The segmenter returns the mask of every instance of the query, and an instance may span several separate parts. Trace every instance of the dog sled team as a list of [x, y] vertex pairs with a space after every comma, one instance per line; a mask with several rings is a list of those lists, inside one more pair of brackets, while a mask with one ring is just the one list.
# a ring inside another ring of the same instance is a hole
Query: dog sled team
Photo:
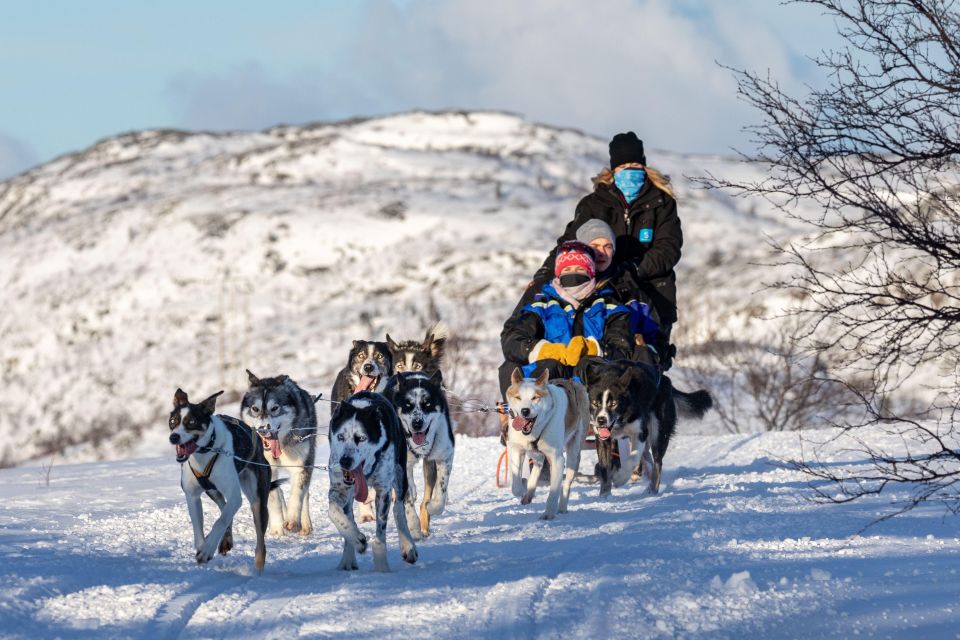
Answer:
[[[669, 339], [676, 316], [675, 267], [681, 256], [682, 234], [675, 200], [666, 177], [647, 165], [642, 143], [633, 132], [615, 135], [610, 144], [610, 166], [594, 178], [594, 191], [579, 202], [573, 219], [528, 286], [500, 334], [505, 363], [499, 368], [501, 441], [506, 445], [512, 493], [529, 505], [543, 476], [550, 479], [543, 520], [567, 511], [571, 486], [578, 473], [582, 448], [588, 441], [597, 449], [594, 478], [603, 497], [633, 479], [646, 478], [652, 494], [659, 490], [664, 456], [679, 416], [699, 418], [713, 405], [708, 391], [685, 393], [675, 388], [666, 373], [676, 352]], [[371, 546], [375, 570], [387, 571], [386, 530], [392, 508], [403, 560], [413, 564], [418, 558], [416, 542], [430, 535], [431, 518], [444, 512], [454, 456], [454, 426], [440, 369], [448, 329], [439, 321], [421, 341], [354, 341], [345, 367], [338, 374], [331, 393], [333, 408], [328, 431], [328, 516], [344, 540], [339, 569], [357, 570], [357, 555]], [[250, 385], [240, 404], [240, 420], [215, 413], [217, 393], [196, 404], [177, 388], [169, 423], [193, 531], [198, 564], [233, 548], [232, 522], [245, 494], [253, 512], [256, 534], [255, 566], [263, 571], [266, 534], [311, 533], [310, 486], [316, 460], [317, 421], [314, 397], [284, 374], [264, 379], [247, 370]], [[204, 537], [200, 496], [205, 493], [220, 507], [220, 515]], [[356, 524], [354, 501], [361, 521], [375, 521], [375, 536], [371, 542]], [[424, 494], [418, 506], [414, 470], [418, 462], [423, 465]], [[283, 497], [279, 469], [290, 470], [289, 496]]]

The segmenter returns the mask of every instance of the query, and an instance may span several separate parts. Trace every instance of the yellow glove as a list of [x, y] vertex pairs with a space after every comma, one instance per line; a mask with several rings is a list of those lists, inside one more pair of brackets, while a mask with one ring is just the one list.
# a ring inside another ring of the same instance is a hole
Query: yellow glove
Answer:
[[557, 360], [563, 363], [565, 362], [566, 345], [559, 343], [551, 343], [547, 342], [542, 344], [537, 352], [531, 362], [540, 360], [549, 359]]
[[582, 336], [575, 336], [570, 340], [565, 349], [564, 357], [561, 361], [565, 364], [571, 366], [575, 366], [579, 362], [580, 358], [588, 353], [588, 348], [587, 343]]
[[586, 351], [585, 355], [590, 356], [596, 356], [600, 355], [601, 351], [599, 342], [593, 337], [585, 339]]

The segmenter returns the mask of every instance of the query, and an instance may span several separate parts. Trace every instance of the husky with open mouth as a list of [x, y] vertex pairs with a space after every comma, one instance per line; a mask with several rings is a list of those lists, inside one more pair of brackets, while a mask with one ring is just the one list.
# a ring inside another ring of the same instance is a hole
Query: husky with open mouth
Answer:
[[353, 501], [365, 501], [370, 488], [376, 489], [376, 536], [373, 542], [374, 569], [382, 572], [389, 571], [386, 553], [386, 528], [392, 500], [392, 489], [396, 492], [394, 515], [403, 559], [411, 564], [417, 561], [417, 549], [408, 527], [403, 504], [407, 497], [408, 487], [405, 469], [407, 452], [405, 439], [399, 419], [391, 403], [379, 394], [363, 391], [341, 402], [332, 416], [329, 431], [329, 517], [344, 539], [343, 553], [338, 569], [357, 570], [356, 552], [364, 553], [368, 539], [358, 528], [353, 516]]
[[354, 340], [348, 358], [347, 364], [338, 374], [331, 395], [331, 399], [336, 402], [342, 401], [354, 394], [363, 391], [382, 392], [386, 386], [387, 381], [393, 370], [393, 361], [388, 344], [383, 342], [360, 340]]
[[241, 401], [241, 418], [255, 429], [262, 439], [266, 457], [271, 465], [272, 479], [277, 480], [281, 467], [289, 470], [291, 481], [289, 501], [285, 501], [280, 488], [271, 491], [269, 502], [271, 534], [280, 536], [286, 531], [309, 535], [313, 529], [309, 511], [309, 492], [316, 452], [317, 421], [314, 398], [286, 375], [260, 379], [247, 369], [250, 387]]
[[[393, 361], [388, 344], [384, 342], [361, 340], [354, 340], [348, 358], [347, 365], [339, 372], [331, 393], [331, 398], [335, 403], [340, 402], [354, 394], [363, 391], [382, 393], [393, 370]], [[375, 519], [373, 504], [376, 494], [371, 491], [366, 501], [361, 504], [358, 510], [360, 522], [369, 522]]]
[[521, 504], [529, 504], [534, 497], [542, 464], [535, 464], [524, 489], [521, 470], [530, 450], [549, 460], [550, 487], [545, 510], [541, 518], [547, 520], [567, 511], [570, 489], [579, 466], [581, 449], [589, 417], [587, 393], [582, 384], [569, 380], [550, 381], [546, 370], [536, 379], [524, 378], [519, 369], [514, 369], [506, 396], [512, 418], [507, 444], [513, 494], [521, 499]]
[[[261, 442], [255, 431], [242, 422], [228, 416], [214, 414], [216, 399], [221, 391], [196, 404], [190, 402], [186, 393], [177, 388], [168, 422], [170, 430], [169, 442], [176, 446], [176, 460], [181, 463], [181, 482], [193, 528], [197, 563], [203, 564], [211, 560], [217, 551], [224, 555], [233, 547], [232, 522], [245, 494], [252, 510], [256, 534], [255, 567], [262, 573], [266, 556], [264, 537], [268, 524], [268, 495], [271, 489], [270, 468], [265, 459]], [[200, 496], [205, 493], [217, 504], [221, 512], [207, 536], [203, 536], [203, 511]]]
[[[409, 490], [406, 504], [408, 525], [415, 536], [428, 536], [430, 532], [430, 517], [442, 513], [446, 505], [448, 486], [455, 452], [454, 427], [449, 411], [446, 395], [442, 387], [442, 375], [439, 370], [431, 374], [420, 372], [406, 372], [397, 374], [390, 379], [384, 394], [396, 409], [405, 433], [408, 450], [406, 461], [406, 471]], [[418, 460], [423, 460], [424, 496], [419, 511], [419, 519], [415, 508], [416, 494], [414, 468]]]
[[635, 468], [642, 462], [643, 473], [649, 478], [649, 492], [656, 494], [659, 490], [662, 472], [662, 463], [670, 440], [675, 431], [678, 416], [700, 419], [712, 407], [713, 401], [708, 391], [682, 392], [674, 387], [670, 378], [649, 365], [623, 360], [613, 362], [591, 357], [581, 362], [580, 370], [589, 390], [591, 427], [597, 437], [598, 469], [601, 483], [600, 496], [610, 494], [611, 486], [618, 487], [628, 483]]

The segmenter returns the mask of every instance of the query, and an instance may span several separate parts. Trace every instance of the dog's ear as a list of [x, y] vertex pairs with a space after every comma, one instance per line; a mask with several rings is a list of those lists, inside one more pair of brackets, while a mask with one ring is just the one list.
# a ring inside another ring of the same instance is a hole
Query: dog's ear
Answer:
[[446, 339], [446, 335], [436, 336], [435, 333], [436, 327], [429, 329], [422, 344], [422, 350], [427, 353], [433, 358], [438, 360], [442, 358], [444, 353], [444, 348]]
[[248, 374], [248, 379], [250, 384], [254, 386], [259, 385], [260, 379], [253, 374], [249, 369], [246, 369], [246, 373]]
[[173, 404], [175, 408], [182, 406], [187, 405], [189, 401], [186, 393], [181, 390], [183, 389], [177, 388], [174, 395]]
[[203, 400], [199, 405], [212, 415], [215, 410], [217, 396], [218, 397], [225, 392], [221, 390], [216, 393]]
[[360, 340], [353, 340], [352, 344], [352, 348], [355, 349], [359, 348], [359, 346], [364, 342]]
[[430, 382], [440, 387], [442, 386], [443, 380], [441, 371], [438, 369], [430, 376]]
[[399, 346], [387, 333], [385, 336], [388, 347], [391, 352], [397, 351]]
[[629, 389], [632, 383], [635, 378], [636, 372], [635, 368], [629, 365], [625, 370], [620, 376], [618, 382], [622, 385], [624, 389]]
[[512, 385], [517, 385], [521, 383], [523, 379], [523, 376], [519, 367], [514, 369], [511, 376], [511, 381]]
[[549, 380], [549, 370], [545, 370], [541, 374], [536, 380], [536, 386], [545, 386]]
[[289, 378], [289, 376], [285, 374], [282, 374], [276, 377], [277, 384], [284, 384]]
[[336, 410], [333, 413], [331, 420], [331, 424], [337, 422], [347, 419], [356, 413], [356, 408], [350, 403], [342, 400], [337, 406]]

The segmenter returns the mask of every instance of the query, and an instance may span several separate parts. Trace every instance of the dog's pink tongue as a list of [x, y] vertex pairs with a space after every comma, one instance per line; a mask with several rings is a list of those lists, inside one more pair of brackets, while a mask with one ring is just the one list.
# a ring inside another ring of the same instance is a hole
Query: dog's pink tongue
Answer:
[[368, 495], [368, 489], [363, 469], [363, 463], [348, 472], [354, 482], [355, 494], [355, 500], [359, 502], [366, 502]]
[[376, 379], [372, 377], [361, 375], [360, 380], [355, 390], [355, 394], [357, 392], [369, 390], [374, 384]]
[[185, 444], [180, 444], [176, 445], [176, 453], [177, 457], [183, 457], [191, 455], [195, 451], [197, 447], [196, 442], [193, 440]]
[[605, 440], [611, 438], [611, 429], [604, 427], [600, 427], [597, 431], [599, 437]]
[[271, 453], [274, 459], [279, 459], [282, 453], [279, 440], [277, 437], [268, 441], [270, 447]]
[[420, 446], [424, 444], [426, 440], [426, 434], [422, 432], [412, 432], [412, 439], [415, 445]]
[[531, 421], [521, 416], [518, 416], [513, 419], [512, 423], [512, 427], [516, 430], [522, 430], [527, 427]]

